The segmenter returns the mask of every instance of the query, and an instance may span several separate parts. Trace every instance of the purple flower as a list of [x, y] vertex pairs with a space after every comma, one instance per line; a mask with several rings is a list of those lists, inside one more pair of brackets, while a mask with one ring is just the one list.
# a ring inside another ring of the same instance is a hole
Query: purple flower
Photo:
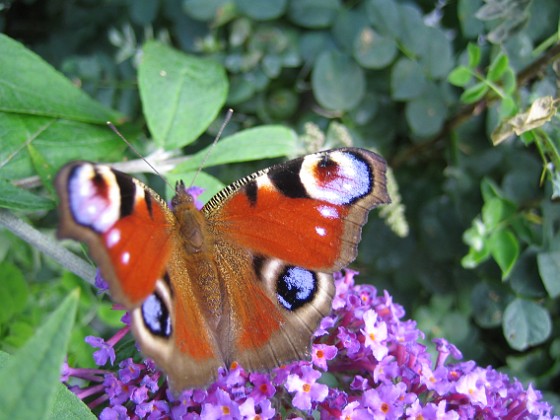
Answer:
[[255, 373], [251, 373], [249, 379], [253, 384], [253, 388], [249, 396], [251, 398], [257, 403], [263, 400], [267, 399], [271, 397], [276, 393], [276, 389], [273, 385], [270, 380], [270, 375], [257, 372], [253, 372]]
[[120, 405], [115, 405], [113, 406], [104, 408], [99, 417], [100, 420], [126, 420], [131, 419], [127, 412], [127, 410], [124, 406]]
[[373, 310], [371, 309], [364, 313], [363, 318], [366, 328], [361, 330], [365, 337], [365, 345], [370, 348], [375, 358], [379, 361], [383, 359], [388, 353], [388, 347], [383, 343], [387, 338], [387, 324], [382, 321], [378, 321], [378, 314]]
[[94, 282], [95, 285], [98, 289], [98, 293], [101, 293], [106, 291], [110, 288], [109, 287], [107, 283], [102, 276], [100, 271], [98, 268], [96, 271]]
[[401, 417], [404, 411], [404, 399], [402, 398], [406, 393], [406, 385], [402, 382], [395, 384], [383, 384], [376, 388], [367, 390], [364, 394], [363, 399], [363, 405], [369, 408], [374, 415], [374, 417], [380, 417], [388, 419], [397, 419]]
[[[542, 419], [553, 418], [551, 405], [542, 400], [542, 395], [530, 385], [526, 390], [520, 382], [490, 367], [483, 369], [472, 361], [449, 363], [450, 357], [458, 361], [462, 356], [459, 350], [444, 339], [434, 340], [438, 354], [435, 363], [420, 340], [425, 336], [413, 320], [404, 320], [404, 311], [387, 292], [379, 295], [374, 287], [367, 285], [353, 285], [355, 272], [348, 271], [344, 274], [335, 274], [337, 295], [334, 300], [332, 313], [323, 319], [314, 335], [310, 360], [294, 361], [267, 372], [247, 372], [235, 362], [228, 370], [219, 368], [216, 381], [205, 389], [193, 389], [174, 394], [151, 359], [136, 364], [132, 359], [123, 359], [117, 368], [109, 366], [108, 361], [115, 362], [114, 346], [131, 330], [127, 325], [106, 341], [96, 337], [87, 337], [86, 342], [99, 349], [93, 355], [99, 366], [107, 365], [106, 369], [72, 368], [66, 364], [61, 374], [65, 382], [90, 384], [83, 387], [71, 386], [72, 391], [100, 413], [102, 419], [149, 418], [195, 419], [234, 418], [256, 419], [309, 417], [353, 419], [386, 418], [413, 418], [436, 419], [481, 418]], [[324, 370], [324, 378], [337, 385], [330, 387], [318, 382]]]
[[328, 386], [321, 384], [315, 382], [321, 375], [321, 373], [307, 366], [303, 366], [301, 376], [296, 374], [289, 375], [286, 384], [286, 389], [290, 392], [295, 392], [295, 395], [292, 401], [294, 406], [302, 410], [310, 410], [313, 402], [321, 402], [328, 396]]
[[195, 207], [199, 210], [203, 208], [204, 203], [198, 199], [200, 195], [204, 192], [204, 188], [194, 186], [187, 188], [186, 191], [188, 193], [192, 196], [195, 201]]
[[461, 377], [460, 377], [455, 386], [456, 392], [467, 396], [471, 402], [479, 404], [483, 406], [487, 405], [486, 386], [486, 376], [485, 371], [481, 369], [478, 369]]
[[93, 356], [95, 363], [99, 366], [104, 366], [109, 360], [112, 365], [115, 361], [116, 357], [115, 352], [112, 346], [107, 343], [101, 338], [93, 336], [88, 336], [85, 338], [85, 342], [93, 347], [101, 349], [94, 352]]
[[222, 389], [218, 388], [213, 395], [212, 402], [204, 404], [202, 408], [201, 419], [222, 419], [226, 420], [231, 419], [236, 419], [240, 417], [239, 405], [233, 401], [228, 393]]
[[154, 420], [166, 418], [168, 417], [169, 409], [168, 403], [164, 401], [159, 400], [153, 401], [154, 400], [142, 403], [136, 406], [135, 414], [142, 418], [146, 418], [150, 420]]
[[272, 406], [270, 400], [263, 400], [259, 403], [257, 403], [251, 398], [247, 398], [239, 407], [240, 415], [245, 419], [257, 420], [262, 420], [271, 419], [275, 417], [276, 412]]
[[126, 359], [119, 363], [120, 368], [118, 372], [119, 376], [123, 383], [128, 383], [136, 379], [140, 376], [141, 372], [142, 365], [135, 364], [131, 357]]
[[328, 369], [327, 365], [327, 361], [332, 359], [337, 355], [337, 350], [335, 346], [323, 344], [314, 344], [312, 347], [312, 361], [314, 365], [324, 370]]

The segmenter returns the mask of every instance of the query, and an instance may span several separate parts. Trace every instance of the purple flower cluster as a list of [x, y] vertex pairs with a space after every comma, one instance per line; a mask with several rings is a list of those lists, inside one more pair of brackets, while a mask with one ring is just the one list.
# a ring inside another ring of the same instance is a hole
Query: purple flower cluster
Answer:
[[[435, 340], [438, 356], [434, 364], [426, 348], [418, 341], [423, 338], [414, 321], [403, 321], [404, 311], [387, 292], [380, 296], [372, 285], [354, 285], [354, 272], [347, 270], [345, 275], [335, 275], [336, 291], [332, 313], [323, 319], [315, 334], [310, 361], [296, 361], [267, 372], [247, 372], [237, 364], [219, 371], [218, 379], [206, 389], [189, 389], [176, 396], [168, 389], [166, 381], [150, 359], [138, 364], [129, 358], [119, 362], [118, 371], [64, 368], [62, 379], [68, 383], [70, 376], [90, 381], [88, 388], [70, 388], [93, 409], [97, 410], [101, 419], [126, 419], [131, 418], [218, 419], [334, 418], [345, 419], [400, 418], [417, 419], [500, 418], [516, 419], [552, 418], [552, 408], [530, 384], [526, 390], [517, 379], [511, 379], [490, 367], [482, 368], [471, 362], [445, 364], [450, 355], [457, 360], [463, 357], [457, 348], [443, 339]], [[86, 341], [98, 349], [94, 355], [95, 362], [101, 366], [115, 361], [114, 344], [128, 331], [128, 326], [107, 342], [93, 336]]]

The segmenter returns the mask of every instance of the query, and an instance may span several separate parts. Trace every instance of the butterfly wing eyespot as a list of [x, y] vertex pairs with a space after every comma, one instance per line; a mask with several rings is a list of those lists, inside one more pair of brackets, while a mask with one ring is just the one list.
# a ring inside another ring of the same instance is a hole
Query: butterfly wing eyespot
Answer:
[[324, 272], [331, 272], [341, 269], [355, 259], [363, 225], [370, 210], [381, 204], [390, 202], [385, 183], [386, 164], [381, 157], [364, 149], [346, 148], [317, 153], [287, 162], [249, 176], [228, 187], [209, 202], [204, 208], [210, 223], [225, 237], [257, 254], [274, 256], [290, 264]]
[[99, 267], [103, 276], [109, 284], [113, 299], [128, 308], [136, 307], [153, 292], [156, 280], [163, 274], [171, 248], [169, 227], [173, 222], [173, 216], [159, 197], [140, 182], [107, 166], [84, 162], [74, 162], [63, 167], [57, 176], [56, 185], [60, 200], [59, 210], [60, 222], [57, 234], [59, 238], [72, 238], [86, 243], [93, 259]]

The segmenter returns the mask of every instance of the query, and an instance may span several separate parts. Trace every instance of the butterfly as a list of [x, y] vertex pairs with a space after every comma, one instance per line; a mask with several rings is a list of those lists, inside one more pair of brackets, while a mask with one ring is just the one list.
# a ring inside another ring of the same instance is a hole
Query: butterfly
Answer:
[[60, 199], [58, 237], [76, 239], [87, 244], [91, 255], [109, 286], [112, 299], [130, 311], [132, 330], [143, 353], [152, 358], [167, 375], [173, 390], [204, 386], [214, 379], [220, 366], [228, 366], [235, 361], [249, 371], [267, 369], [307, 356], [312, 336], [320, 320], [330, 312], [334, 289], [332, 273], [346, 266], [355, 259], [362, 228], [372, 207], [391, 202], [386, 187], [386, 162], [375, 153], [360, 148], [342, 148], [312, 154], [267, 168], [234, 182], [215, 195], [199, 211], [183, 183], [179, 182], [169, 206], [158, 194], [136, 179], [109, 166], [82, 161], [70, 162], [59, 171], [55, 183]]

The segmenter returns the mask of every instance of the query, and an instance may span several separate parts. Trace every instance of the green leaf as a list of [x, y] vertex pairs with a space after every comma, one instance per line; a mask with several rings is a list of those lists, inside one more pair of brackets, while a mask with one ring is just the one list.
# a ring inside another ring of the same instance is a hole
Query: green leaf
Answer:
[[348, 9], [342, 9], [340, 13], [338, 13], [331, 30], [332, 34], [332, 37], [340, 48], [346, 52], [350, 52], [353, 50], [355, 41], [365, 29], [369, 27], [369, 23], [367, 17], [363, 11], [363, 7]]
[[479, 82], [472, 86], [467, 89], [461, 94], [460, 99], [463, 103], [468, 104], [474, 103], [480, 100], [485, 96], [489, 89], [487, 84], [483, 82]]
[[126, 145], [105, 125], [101, 126], [68, 120], [0, 112], [0, 137], [2, 144], [0, 148], [0, 161], [5, 163], [1, 170], [2, 176], [7, 179], [19, 179], [36, 175], [36, 169], [27, 147], [31, 143], [38, 153], [54, 168], [58, 168], [70, 160], [81, 159], [110, 161], [121, 158]]
[[551, 322], [549, 313], [542, 307], [534, 302], [517, 298], [512, 301], [505, 309], [503, 323], [503, 333], [510, 346], [514, 349], [519, 351], [523, 351], [532, 346], [542, 343], [550, 336], [551, 330]]
[[400, 12], [397, 6], [397, 3], [392, 0], [371, 0], [366, 3], [368, 17], [374, 28], [382, 34], [391, 36], [396, 39], [400, 35], [399, 30], [401, 25], [400, 16]]
[[65, 386], [61, 383], [56, 385], [56, 392], [53, 403], [48, 411], [46, 419], [59, 420], [90, 419], [95, 420], [97, 418], [91, 411], [86, 404]]
[[[46, 419], [58, 420], [87, 419], [97, 419], [90, 410], [82, 400], [81, 400], [62, 383], [58, 383], [56, 386], [56, 392], [53, 403], [44, 417]], [[0, 373], [12, 357], [7, 353], [0, 351]]]
[[451, 70], [454, 64], [453, 52], [452, 50], [451, 41], [444, 33], [441, 29], [432, 27], [426, 27], [424, 31], [428, 39], [420, 55], [420, 62], [426, 74], [435, 79], [445, 78]]
[[[203, 167], [208, 167], [230, 163], [257, 160], [261, 159], [278, 157], [293, 154], [296, 149], [296, 144], [297, 136], [293, 131], [283, 126], [269, 125], [271, 126], [261, 126], [244, 130], [220, 140], [214, 147]], [[183, 173], [195, 170], [200, 167], [208, 149], [205, 148], [193, 156], [187, 161], [177, 165], [172, 172], [175, 173]]]
[[78, 293], [72, 293], [61, 304], [57, 309], [37, 331], [35, 335], [9, 360], [0, 372], [0, 418], [12, 418], [31, 419], [42, 418], [52, 405], [59, 382], [60, 368], [64, 359], [68, 342], [76, 313], [78, 300]]
[[381, 35], [373, 30], [372, 28], [366, 27], [359, 33], [354, 42], [353, 55], [357, 62], [363, 67], [373, 69], [378, 69], [386, 67], [392, 62], [398, 53], [396, 40], [387, 36]]
[[405, 114], [410, 127], [415, 135], [424, 138], [434, 135], [439, 132], [443, 125], [447, 116], [447, 107], [443, 100], [439, 96], [437, 91], [433, 89], [431, 94], [424, 95], [414, 99], [406, 104]]
[[260, 0], [234, 0], [239, 10], [247, 16], [255, 20], [268, 20], [280, 17], [286, 11], [287, 0], [268, 0], [264, 2]]
[[210, 21], [216, 18], [220, 11], [228, 2], [228, 0], [185, 0], [183, 3], [183, 9], [188, 15], [197, 20], [204, 21]]
[[13, 315], [22, 311], [26, 304], [29, 293], [26, 281], [21, 271], [14, 265], [8, 262], [0, 263], [0, 302], [3, 302], [0, 306], [0, 325], [6, 323]]
[[495, 285], [491, 285], [485, 282], [480, 282], [475, 285], [471, 295], [472, 314], [478, 325], [484, 328], [494, 328], [500, 326], [502, 323], [504, 310], [508, 301], [508, 290], [503, 286]]
[[487, 229], [490, 230], [498, 227], [503, 222], [515, 214], [516, 208], [514, 204], [507, 200], [499, 198], [492, 198], [484, 203], [482, 210], [482, 219]]
[[467, 85], [472, 77], [472, 70], [465, 66], [459, 66], [451, 71], [448, 77], [448, 82], [456, 86], [463, 87]]
[[0, 208], [6, 208], [14, 210], [30, 211], [49, 210], [55, 207], [55, 204], [52, 200], [39, 196], [28, 191], [17, 187], [8, 181], [0, 178]]
[[393, 67], [392, 65], [391, 84], [392, 97], [396, 100], [408, 100], [413, 99], [422, 95], [427, 87], [426, 77], [424, 75], [422, 69], [418, 63], [407, 58], [400, 58]]
[[502, 279], [507, 279], [517, 260], [520, 252], [518, 240], [510, 230], [506, 229], [499, 229], [491, 233], [488, 242], [490, 251], [492, 256], [502, 271]]
[[312, 77], [312, 86], [314, 95], [320, 105], [329, 110], [343, 111], [347, 111], [355, 107], [361, 100], [365, 92], [365, 76], [363, 71], [351, 58], [346, 55], [332, 51], [325, 51], [318, 58], [313, 68]]
[[289, 6], [288, 15], [291, 21], [306, 28], [321, 28], [329, 26], [334, 20], [341, 7], [339, 0], [299, 0], [297, 1], [291, 1]]
[[60, 73], [34, 53], [27, 49], [23, 45], [0, 33], [0, 98], [0, 111], [72, 120], [91, 123], [99, 123], [104, 124], [107, 120], [120, 121], [124, 116], [105, 107], [92, 99], [74, 85]]
[[469, 43], [467, 46], [468, 58], [468, 66], [472, 69], [476, 68], [479, 64], [481, 59], [481, 50], [479, 46], [473, 43]]
[[55, 196], [56, 192], [53, 186], [53, 181], [54, 171], [51, 165], [45, 158], [36, 148], [33, 144], [30, 144], [26, 147], [33, 165], [36, 172], [39, 176], [43, 184], [47, 189], [51, 195], [51, 196]]
[[488, 202], [494, 198], [503, 198], [503, 193], [493, 180], [487, 177], [484, 177], [481, 183], [481, 192], [484, 202]]
[[156, 42], [147, 42], [143, 49], [144, 55], [139, 70], [139, 88], [147, 123], [156, 143], [163, 148], [169, 150], [188, 145], [197, 139], [217, 116], [227, 97], [228, 84], [224, 68], [214, 61], [186, 55]]
[[551, 252], [543, 252], [538, 254], [537, 259], [539, 273], [548, 294], [552, 298], [560, 297], [560, 251], [553, 251]]
[[503, 90], [505, 94], [514, 96], [517, 88], [517, 80], [516, 75], [514, 71], [511, 67], [507, 67], [502, 76], [501, 81]]
[[487, 78], [491, 81], [495, 82], [499, 80], [508, 68], [509, 62], [507, 55], [503, 54], [499, 54], [491, 63], [488, 71]]
[[466, 39], [476, 39], [479, 35], [485, 31], [484, 23], [477, 18], [476, 18], [475, 14], [482, 4], [482, 0], [459, 0], [457, 8], [457, 17], [459, 21], [462, 34]]

